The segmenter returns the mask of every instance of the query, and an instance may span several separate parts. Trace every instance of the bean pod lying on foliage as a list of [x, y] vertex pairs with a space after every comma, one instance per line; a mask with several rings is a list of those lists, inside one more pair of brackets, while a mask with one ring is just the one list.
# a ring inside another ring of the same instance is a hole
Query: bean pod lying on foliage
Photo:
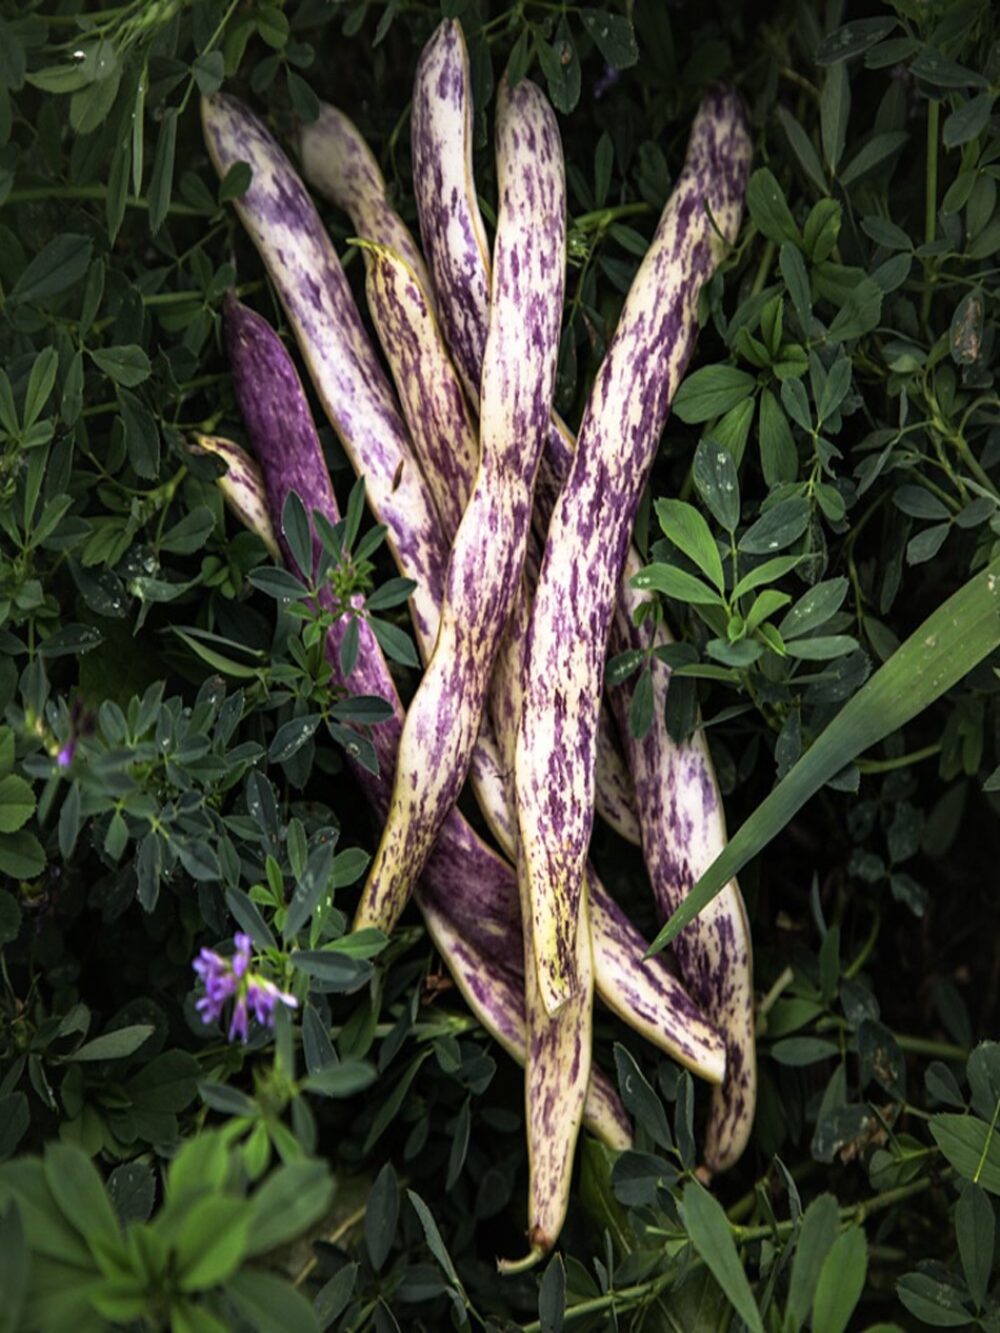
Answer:
[[718, 90], [703, 102], [693, 126], [685, 167], [634, 280], [585, 410], [574, 459], [553, 511], [528, 634], [527, 687], [522, 709], [515, 773], [522, 846], [531, 888], [535, 949], [543, 995], [550, 1012], [563, 1004], [576, 986], [573, 942], [593, 814], [594, 740], [609, 629], [636, 511], [673, 395], [695, 343], [698, 293], [738, 230], [750, 153], [742, 110], [735, 95]]
[[[532, 1144], [531, 1242], [535, 1254], [551, 1245], [561, 1226], [566, 1204], [575, 1132], [583, 1113], [588, 1077], [590, 1034], [590, 987], [582, 987], [575, 1004], [556, 1023], [547, 1018], [534, 981], [534, 953], [527, 935], [529, 967], [516, 969], [526, 993], [521, 1012], [527, 1015], [529, 1140]], [[442, 420], [462, 410], [461, 395], [434, 323], [434, 299], [422, 292], [424, 270], [377, 241], [364, 245], [368, 266], [368, 295], [392, 370], [403, 395], [409, 394], [406, 414], [412, 437], [421, 434], [427, 421], [428, 383], [444, 388]], [[664, 1006], [659, 992], [665, 990], [640, 962], [642, 943], [594, 882], [595, 934], [599, 941], [598, 983], [613, 994], [612, 1005], [637, 1027], [646, 1026], [661, 1046], [674, 1040], [680, 1059], [698, 1064], [715, 1080], [722, 1072], [721, 1046], [713, 1033], [713, 1050], [699, 1050], [701, 1019], [686, 997]], [[437, 522], [446, 538], [454, 520], [440, 474], [446, 468], [459, 477], [467, 470], [471, 448], [458, 449], [458, 466], [446, 448], [447, 433], [438, 422], [436, 435], [422, 437], [436, 447], [419, 449], [427, 491], [434, 495]], [[367, 222], [400, 239], [383, 198], [368, 203]], [[577, 933], [581, 975], [589, 972], [589, 930]], [[476, 908], [467, 937], [473, 941], [491, 915]], [[516, 897], [512, 894], [501, 919], [520, 923]], [[381, 178], [369, 171], [363, 174], [363, 190], [375, 195]], [[396, 554], [403, 572], [409, 573], [399, 551], [408, 547], [408, 534], [401, 532]], [[503, 738], [509, 765], [515, 738], [508, 727]], [[538, 413], [540, 437], [547, 432], [548, 405]], [[502, 883], [492, 899], [496, 910], [505, 887]], [[509, 972], [512, 960], [508, 949], [502, 962]], [[461, 421], [468, 439], [469, 430], [464, 412]], [[279, 168], [294, 176], [282, 158]], [[525, 531], [530, 504], [524, 505]]]
[[[745, 1148], [753, 1125], [756, 1096], [755, 1020], [750, 932], [740, 890], [733, 879], [674, 941], [674, 957], [690, 992], [725, 1037], [727, 1055], [725, 1080], [714, 1089], [704, 1136], [704, 1162], [711, 1173], [732, 1167]], [[704, 732], [699, 730], [682, 746], [671, 740], [664, 726], [652, 726], [640, 740], [630, 734], [628, 720], [632, 694], [629, 681], [615, 694], [629, 763], [635, 778], [644, 855], [660, 917], [668, 918], [726, 844], [725, 818]], [[655, 655], [650, 661], [654, 714], [664, 718], [670, 671]], [[643, 595], [631, 588], [626, 591], [637, 605]]]

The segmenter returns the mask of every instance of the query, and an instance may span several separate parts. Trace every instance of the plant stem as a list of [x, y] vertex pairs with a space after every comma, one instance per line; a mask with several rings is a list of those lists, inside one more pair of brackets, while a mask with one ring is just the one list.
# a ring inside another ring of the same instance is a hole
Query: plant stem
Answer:
[[635, 202], [618, 206], [606, 207], [582, 214], [572, 220], [572, 226], [576, 228], [588, 229], [597, 226], [603, 227], [622, 218], [642, 215], [651, 212], [651, 206], [644, 202]]
[[967, 1049], [957, 1044], [902, 1034], [894, 1033], [896, 1042], [902, 1050], [930, 1056], [936, 1056], [943, 1059], [964, 1061], [969, 1053]]
[[762, 255], [751, 289], [750, 295], [755, 296], [763, 289], [776, 251], [776, 246], [773, 240], [768, 240]]
[[940, 753], [942, 746], [940, 742], [923, 747], [916, 751], [894, 758], [882, 760], [860, 760], [856, 761], [859, 771], [866, 774], [887, 772], [912, 765]]
[[[81, 186], [31, 187], [13, 190], [6, 196], [5, 204], [59, 199], [104, 201], [108, 193], [107, 187], [102, 185]], [[171, 203], [167, 212], [178, 216], [199, 217], [215, 216], [213, 212], [180, 203]], [[126, 206], [148, 210], [149, 204], [148, 199], [130, 196], [126, 200]]]

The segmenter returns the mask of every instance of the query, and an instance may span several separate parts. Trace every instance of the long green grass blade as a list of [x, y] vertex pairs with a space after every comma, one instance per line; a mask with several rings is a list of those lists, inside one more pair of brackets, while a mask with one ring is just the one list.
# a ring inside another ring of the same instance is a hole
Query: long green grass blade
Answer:
[[775, 837], [822, 785], [867, 749], [908, 722], [962, 678], [1000, 644], [1000, 560], [993, 561], [934, 611], [850, 700], [784, 778], [741, 827], [657, 935], [648, 952], [650, 957], [670, 943], [744, 866]]

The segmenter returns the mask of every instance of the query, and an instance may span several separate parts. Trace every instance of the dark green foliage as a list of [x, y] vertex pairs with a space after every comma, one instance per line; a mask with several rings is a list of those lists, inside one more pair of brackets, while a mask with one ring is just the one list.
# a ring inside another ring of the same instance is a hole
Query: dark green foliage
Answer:
[[[213, 461], [186, 448], [198, 430], [242, 437], [220, 339], [220, 303], [231, 286], [280, 326], [279, 307], [231, 209], [250, 181], [239, 165], [219, 184], [201, 143], [196, 101], [224, 86], [251, 101], [285, 142], [325, 97], [353, 115], [375, 149], [404, 218], [414, 222], [406, 114], [416, 52], [443, 14], [463, 19], [476, 82], [476, 178], [488, 221], [496, 204], [489, 131], [498, 76], [539, 78], [561, 115], [570, 192], [569, 275], [557, 405], [574, 424], [681, 159], [690, 118], [708, 81], [733, 79], [746, 97], [757, 147], [744, 231], [702, 300], [703, 336], [667, 427], [637, 531], [653, 605], [679, 642], [658, 651], [675, 672], [666, 721], [680, 739], [704, 716], [734, 830], [920, 623], [995, 556], [1000, 529], [1000, 421], [997, 362], [1000, 28], [987, 0], [688, 5], [624, 0], [582, 6], [498, 0], [140, 0], [113, 7], [79, 3], [5, 6], [0, 42], [0, 1329], [545, 1329], [872, 1329], [998, 1326], [994, 1215], [1000, 1188], [1000, 1058], [996, 980], [998, 728], [996, 653], [831, 779], [743, 875], [757, 953], [761, 1095], [752, 1149], [711, 1194], [694, 1177], [706, 1094], [602, 1012], [595, 1047], [637, 1123], [635, 1150], [617, 1156], [587, 1140], [562, 1250], [538, 1273], [500, 1280], [493, 1259], [524, 1246], [521, 1076], [468, 1015], [413, 913], [393, 938], [344, 933], [376, 827], [341, 759], [345, 744], [367, 764], [386, 701], [333, 692], [311, 589], [325, 579], [343, 605], [358, 597], [407, 695], [417, 666], [400, 580], [331, 435], [323, 436], [346, 519], [316, 526], [323, 551], [308, 588], [223, 513]], [[226, 953], [235, 930], [251, 937], [254, 972], [297, 1000], [242, 1045], [199, 1017], [191, 961], [202, 947]], [[593, 850], [606, 881], [651, 938], [656, 929], [638, 855], [599, 828]], [[609, 664], [608, 688], [630, 688], [633, 731], [653, 724], [651, 677], [642, 653]], [[284, 519], [300, 568], [312, 567], [309, 517], [294, 497]], [[344, 217], [323, 211], [360, 296], [360, 267]]]

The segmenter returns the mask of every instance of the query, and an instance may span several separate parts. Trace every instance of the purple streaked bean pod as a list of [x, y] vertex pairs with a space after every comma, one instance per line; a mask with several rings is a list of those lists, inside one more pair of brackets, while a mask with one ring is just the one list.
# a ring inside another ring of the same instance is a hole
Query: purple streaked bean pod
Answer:
[[262, 488], [259, 470], [240, 447], [227, 439], [215, 435], [197, 434], [191, 447], [193, 452], [210, 453], [221, 459], [226, 465], [227, 471], [216, 480], [225, 500], [242, 524], [258, 536], [274, 559], [280, 559], [280, 549], [270, 518]]
[[473, 403], [478, 405], [490, 301], [490, 249], [476, 198], [472, 163], [473, 105], [470, 90], [468, 56], [460, 22], [452, 20], [441, 23], [421, 53], [414, 82], [411, 132], [413, 179], [423, 245], [447, 343]]
[[703, 100], [692, 129], [685, 166], [633, 282], [586, 407], [572, 465], [553, 511], [529, 630], [527, 681], [514, 770], [521, 838], [531, 889], [539, 978], [547, 1007], [554, 1012], [574, 989], [573, 936], [593, 818], [595, 737], [608, 635], [637, 508], [673, 395], [695, 343], [698, 294], [738, 231], [751, 146], [736, 94], [718, 89]]
[[374, 157], [353, 122], [335, 107], [323, 104], [318, 121], [303, 128], [299, 139], [305, 179], [349, 215], [362, 241], [369, 310], [393, 378], [414, 448], [431, 491], [449, 545], [459, 524], [478, 464], [478, 443], [460, 385], [435, 317], [429, 274], [410, 232], [388, 201], [385, 183]]
[[451, 551], [438, 643], [407, 713], [389, 815], [355, 918], [355, 928], [371, 926], [390, 931], [434, 843], [444, 815], [453, 806], [467, 774], [486, 699], [494, 659], [520, 585], [531, 515], [533, 485], [551, 411], [565, 276], [565, 187], [562, 149], [554, 113], [536, 85], [524, 79], [513, 90], [502, 82], [498, 97], [496, 139], [499, 209], [492, 280], [490, 321], [481, 386], [480, 459], [474, 486]]
[[349, 216], [359, 236], [386, 246], [400, 256], [414, 273], [425, 294], [430, 292], [431, 285], [424, 261], [410, 231], [390, 202], [385, 181], [376, 159], [355, 124], [338, 108], [322, 102], [317, 120], [301, 127], [298, 146], [304, 176], [311, 185]]
[[[443, 319], [463, 332], [451, 345], [467, 383], [476, 381], [489, 314], [484, 303], [488, 259], [479, 238], [483, 231], [472, 176], [468, 136], [455, 128], [469, 124], [471, 96], [467, 53], [459, 24], [443, 23], [422, 55], [414, 93], [414, 173], [418, 207]], [[754, 1095], [753, 1001], [749, 934], [738, 889], [734, 883], [712, 905], [720, 924], [703, 928], [708, 912], [687, 930], [681, 972], [695, 992], [705, 975], [715, 978], [715, 995], [727, 994], [727, 1004], [715, 1004], [714, 1013], [725, 1035], [733, 1073], [713, 1095], [705, 1154], [711, 1169], [719, 1170], [738, 1156], [752, 1122]], [[654, 720], [642, 743], [629, 735], [627, 715], [630, 692], [626, 689], [612, 692], [629, 762], [638, 779], [637, 803], [646, 856], [659, 908], [665, 916], [675, 904], [678, 883], [669, 876], [672, 833], [669, 812], [674, 801], [683, 809], [688, 797], [678, 784], [679, 760], [663, 721], [667, 669], [657, 662], [654, 672]], [[576, 442], [564, 424], [555, 416], [536, 485], [536, 505], [550, 508], [572, 461]], [[647, 652], [657, 640], [652, 618], [637, 626], [629, 612], [641, 598], [625, 579], [613, 623], [611, 645], [614, 652], [636, 649]], [[693, 846], [690, 869], [696, 878], [702, 868], [697, 850], [720, 847], [725, 837], [721, 806], [700, 830], [690, 809], [684, 816]], [[509, 665], [495, 672], [493, 713], [502, 750], [503, 717], [512, 711], [511, 684], [518, 675]], [[501, 657], [520, 650], [526, 637], [526, 627], [511, 621]], [[628, 574], [642, 564], [633, 547], [628, 560]], [[721, 953], [717, 941], [727, 932], [734, 943]], [[604, 949], [594, 952], [599, 986]], [[597, 897], [592, 892], [592, 921], [600, 921]], [[440, 182], [449, 185], [446, 195], [435, 188]], [[701, 790], [691, 795], [697, 805]], [[725, 911], [729, 926], [720, 922]]]
[[[746, 1146], [752, 1127], [756, 1098], [756, 1061], [751, 937], [741, 893], [733, 879], [673, 942], [674, 958], [694, 1002], [718, 1028], [726, 1043], [725, 1079], [713, 1092], [704, 1141], [704, 1163], [711, 1172], [720, 1172], [735, 1164]], [[628, 682], [612, 693], [636, 786], [645, 858], [660, 918], [666, 921], [726, 844], [725, 818], [704, 732], [699, 729], [683, 746], [675, 743], [662, 725], [651, 727], [641, 741], [630, 735], [627, 719], [633, 686]], [[625, 608], [635, 610], [646, 596], [629, 585], [637, 564], [629, 560], [611, 633], [611, 647], [616, 653], [635, 646], [634, 620]], [[654, 656], [651, 660], [654, 715], [663, 718], [670, 674], [666, 665]], [[658, 641], [670, 643], [670, 636], [661, 629]]]
[[408, 263], [394, 251], [378, 243], [363, 244], [367, 271], [366, 287], [369, 309], [398, 392], [414, 447], [435, 500], [444, 536], [450, 544], [458, 529], [478, 466], [479, 447], [462, 388], [444, 344], [425, 286]]

